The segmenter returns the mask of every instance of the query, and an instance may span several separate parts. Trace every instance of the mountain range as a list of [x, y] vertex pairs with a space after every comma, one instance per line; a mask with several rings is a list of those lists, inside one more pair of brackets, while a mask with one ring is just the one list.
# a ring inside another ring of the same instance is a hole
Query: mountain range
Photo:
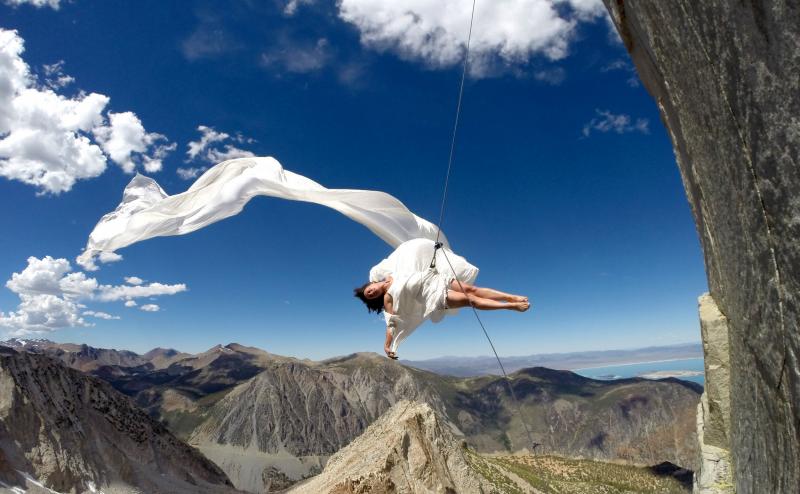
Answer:
[[117, 392], [106, 382], [65, 366], [58, 361], [44, 355], [17, 351], [0, 345], [0, 486], [23, 486], [36, 489], [41, 483], [58, 492], [93, 492], [99, 485], [122, 493], [135, 491], [209, 494], [233, 492], [233, 486], [219, 467], [169, 432], [163, 425], [132, 404], [129, 398]]
[[[491, 375], [467, 378], [441, 375], [401, 364], [372, 353], [359, 353], [318, 362], [275, 355], [259, 349], [235, 344], [215, 347], [196, 355], [161, 348], [143, 354], [38, 340], [13, 340], [3, 343], [23, 353], [36, 353], [106, 382], [178, 438], [186, 441], [220, 468], [236, 488], [251, 492], [276, 491], [321, 472], [329, 457], [353, 441], [395, 404], [405, 399], [427, 404], [463, 434], [465, 443], [480, 453], [504, 453], [522, 451], [651, 464], [667, 461], [690, 468], [696, 464], [695, 410], [702, 387], [676, 379], [597, 381], [568, 372], [536, 367], [513, 372], [507, 380]], [[522, 420], [531, 430], [536, 446], [529, 442]], [[516, 409], [509, 386], [513, 387], [521, 409]]]
[[[503, 357], [503, 366], [508, 373], [531, 367], [543, 367], [562, 370], [569, 370], [635, 363], [698, 358], [703, 358], [702, 344], [698, 342], [664, 346], [657, 346], [632, 349], [540, 354], [524, 356], [511, 356]], [[407, 365], [441, 374], [464, 377], [480, 376], [489, 374], [503, 375], [494, 356], [461, 357], [455, 356], [445, 356], [426, 360], [405, 360], [401, 362]]]

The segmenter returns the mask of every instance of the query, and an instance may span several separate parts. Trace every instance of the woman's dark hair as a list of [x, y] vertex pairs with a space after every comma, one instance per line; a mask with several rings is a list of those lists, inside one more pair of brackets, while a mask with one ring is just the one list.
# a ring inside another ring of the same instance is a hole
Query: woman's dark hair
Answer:
[[373, 299], [369, 299], [365, 296], [364, 291], [372, 282], [368, 282], [360, 287], [354, 289], [354, 296], [362, 300], [367, 307], [369, 312], [375, 312], [379, 314], [384, 310], [384, 297], [380, 296]]

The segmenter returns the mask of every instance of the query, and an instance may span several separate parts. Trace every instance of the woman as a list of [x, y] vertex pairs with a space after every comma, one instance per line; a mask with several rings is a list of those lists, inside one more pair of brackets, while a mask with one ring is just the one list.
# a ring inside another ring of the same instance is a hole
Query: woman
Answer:
[[481, 310], [509, 309], [523, 312], [529, 309], [530, 305], [527, 297], [505, 293], [493, 289], [478, 287], [464, 282], [460, 283], [451, 275], [439, 273], [433, 268], [401, 274], [387, 274], [382, 281], [369, 282], [354, 290], [354, 294], [365, 303], [369, 312], [385, 313], [387, 324], [384, 351], [389, 358], [397, 360], [397, 345], [425, 320], [431, 318], [435, 321], [442, 318], [431, 317], [438, 313], [442, 315], [445, 310], [471, 306]]

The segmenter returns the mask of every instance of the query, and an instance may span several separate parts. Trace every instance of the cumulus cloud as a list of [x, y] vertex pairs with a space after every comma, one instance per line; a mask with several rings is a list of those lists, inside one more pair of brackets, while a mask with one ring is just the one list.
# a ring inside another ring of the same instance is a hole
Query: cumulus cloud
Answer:
[[156, 304], [145, 304], [140, 307], [140, 310], [147, 312], [155, 312], [160, 311], [160, 307]]
[[117, 113], [105, 113], [110, 100], [108, 96], [80, 91], [76, 95], [69, 97], [55, 91], [74, 80], [63, 72], [63, 61], [44, 67], [44, 83], [40, 82], [23, 59], [24, 41], [15, 31], [0, 29], [0, 176], [35, 186], [39, 193], [59, 194], [70, 190], [77, 180], [88, 179], [99, 176], [107, 167], [107, 154], [124, 168], [130, 169], [130, 162], [139, 162], [146, 169], [153, 171], [161, 168], [161, 161], [170, 147], [159, 134], [145, 132], [138, 118], [131, 112]]
[[201, 135], [197, 141], [190, 141], [187, 145], [187, 163], [195, 161], [205, 163], [201, 166], [179, 167], [176, 172], [180, 178], [187, 180], [195, 178], [208, 169], [208, 165], [236, 158], [256, 156], [251, 152], [240, 148], [230, 142], [238, 144], [250, 144], [256, 141], [251, 138], [245, 137], [241, 134], [231, 135], [225, 132], [220, 132], [209, 126], [199, 125], [197, 129]]
[[597, 116], [584, 125], [582, 132], [583, 137], [589, 137], [592, 132], [599, 132], [604, 133], [613, 132], [620, 134], [635, 132], [639, 132], [645, 134], [649, 134], [649, 120], [645, 118], [637, 118], [634, 122], [631, 116], [624, 114], [615, 114], [609, 111], [597, 109], [596, 112]]
[[[475, 22], [472, 35], [471, 56], [472, 75], [476, 76], [487, 75], [493, 64], [514, 65], [526, 63], [536, 55], [552, 60], [559, 60], [568, 55], [570, 43], [575, 36], [578, 22], [591, 21], [605, 14], [601, 0], [495, 0], [476, 3]], [[420, 60], [433, 67], [447, 67], [462, 62], [469, 25], [472, 2], [457, 0], [412, 0], [401, 2], [393, 0], [340, 0], [338, 4], [340, 18], [354, 25], [360, 32], [362, 44], [380, 50], [392, 50], [407, 59]]]
[[100, 126], [93, 129], [93, 133], [107, 155], [127, 173], [133, 173], [140, 164], [147, 172], [152, 173], [160, 171], [162, 167], [162, 160], [168, 153], [176, 148], [176, 144], [166, 142], [166, 137], [162, 134], [146, 132], [140, 119], [132, 112], [124, 112], [118, 113], [108, 112], [109, 125]]
[[211, 163], [216, 163], [227, 160], [245, 157], [254, 157], [253, 153], [249, 151], [241, 149], [230, 144], [226, 144], [221, 148], [210, 148], [206, 153], [205, 159]]
[[201, 134], [200, 140], [194, 141], [190, 141], [187, 146], [187, 155], [189, 160], [193, 160], [203, 153], [210, 145], [216, 142], [221, 142], [226, 140], [230, 137], [229, 134], [222, 132], [218, 132], [212, 128], [201, 124], [197, 129]]
[[8, 328], [10, 336], [22, 336], [34, 332], [47, 332], [62, 328], [84, 326], [89, 326], [80, 314], [80, 309], [75, 302], [52, 295], [40, 295], [36, 296], [20, 295], [21, 301], [16, 311], [12, 311], [7, 314], [0, 311], [0, 327]]
[[121, 318], [118, 316], [114, 316], [105, 312], [88, 310], [83, 312], [82, 315], [87, 316], [94, 317], [99, 319], [110, 320], [118, 320]]
[[[99, 263], [106, 264], [116, 262], [123, 260], [123, 256], [119, 254], [112, 252], [102, 252], [95, 258], [101, 262]], [[79, 256], [78, 262], [85, 270], [90, 271], [96, 271], [99, 269], [94, 261], [96, 261], [94, 257], [86, 259], [81, 259]]]
[[140, 278], [135, 276], [129, 276], [131, 277], [126, 277], [124, 278], [125, 282], [131, 285], [140, 285], [145, 281]]
[[5, 4], [15, 7], [26, 4], [31, 5], [38, 8], [46, 7], [50, 7], [54, 9], [54, 10], [58, 10], [60, 6], [60, 0], [4, 0]]
[[69, 262], [65, 259], [46, 256], [42, 258], [29, 257], [25, 269], [18, 273], [13, 273], [5, 286], [20, 297], [20, 302], [16, 310], [7, 313], [0, 311], [0, 328], [4, 328], [14, 336], [24, 335], [33, 332], [46, 332], [68, 327], [91, 326], [84, 317], [111, 320], [120, 318], [107, 313], [87, 308], [82, 302], [108, 302], [125, 300], [125, 307], [133, 307], [137, 305], [134, 299], [176, 294], [188, 290], [185, 284], [144, 283], [139, 277], [128, 277], [142, 281], [140, 285], [105, 285], [79, 271], [73, 271]]
[[187, 290], [186, 284], [175, 284], [171, 285], [154, 282], [144, 285], [135, 286], [129, 285], [99, 285], [92, 298], [101, 301], [115, 301], [164, 295], [173, 295]]
[[111, 252], [101, 252], [98, 258], [100, 262], [106, 264], [116, 262], [123, 260], [123, 256], [119, 254]]

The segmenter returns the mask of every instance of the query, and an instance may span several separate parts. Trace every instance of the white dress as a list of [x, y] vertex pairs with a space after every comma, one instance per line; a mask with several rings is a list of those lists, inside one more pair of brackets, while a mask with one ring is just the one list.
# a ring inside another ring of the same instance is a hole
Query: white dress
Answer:
[[[393, 300], [393, 314], [384, 311], [386, 323], [393, 337], [390, 349], [395, 352], [401, 343], [424, 322], [429, 319], [433, 322], [439, 322], [447, 314], [456, 313], [457, 309], [447, 309], [446, 304], [447, 291], [456, 274], [463, 283], [473, 284], [478, 274], [478, 269], [463, 258], [446, 249], [447, 259], [442, 252], [445, 248], [436, 251], [436, 269], [429, 268], [434, 251], [434, 242], [427, 239], [414, 239], [403, 243], [386, 259], [370, 270], [370, 281], [381, 281], [390, 276], [394, 279], [388, 291]], [[449, 259], [453, 269], [447, 264]]]
[[[406, 279], [406, 283], [398, 283], [394, 290], [406, 285], [425, 288], [419, 293], [402, 289], [395, 298], [395, 306], [401, 309], [395, 316], [387, 315], [387, 322], [395, 335], [392, 345], [393, 350], [427, 318], [437, 323], [449, 310], [445, 310], [443, 302], [449, 276], [454, 275], [441, 252], [446, 251], [456, 274], [464, 283], [473, 283], [478, 273], [477, 268], [450, 251], [446, 236], [432, 223], [414, 214], [398, 199], [384, 192], [353, 189], [329, 189], [308, 178], [284, 169], [278, 161], [269, 157], [251, 157], [224, 161], [207, 170], [184, 192], [170, 196], [152, 179], [139, 175], [133, 178], [124, 191], [122, 201], [115, 210], [103, 216], [94, 228], [78, 261], [87, 270], [96, 270], [95, 260], [122, 248], [153, 237], [187, 234], [228, 217], [238, 214], [251, 199], [259, 195], [320, 204], [338, 211], [367, 228], [396, 249], [389, 257], [374, 267], [370, 273], [370, 281], [380, 281], [391, 275], [396, 281]], [[445, 246], [437, 252], [437, 272], [445, 277], [405, 278], [427, 270], [434, 252], [434, 238], [438, 238]], [[264, 229], [269, 232], [272, 226], [265, 221]]]

